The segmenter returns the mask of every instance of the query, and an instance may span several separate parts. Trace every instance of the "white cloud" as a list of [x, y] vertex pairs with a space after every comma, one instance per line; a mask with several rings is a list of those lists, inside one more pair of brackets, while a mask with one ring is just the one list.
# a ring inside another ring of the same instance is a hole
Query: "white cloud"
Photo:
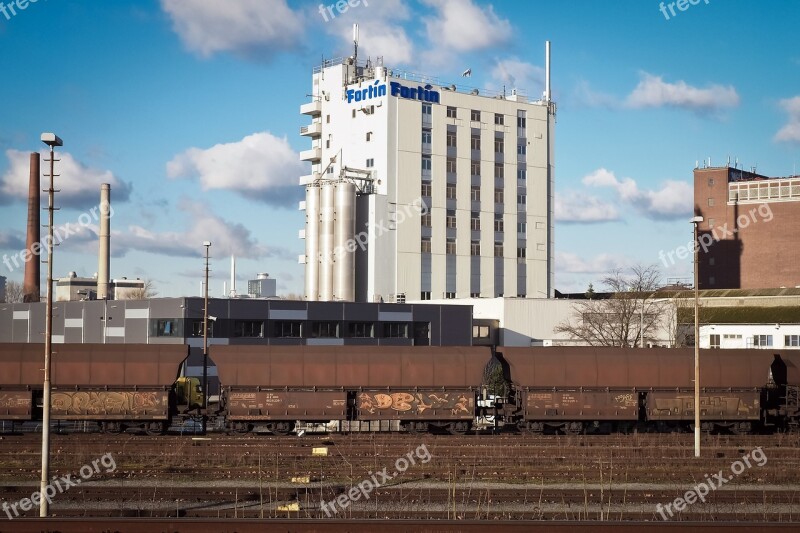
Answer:
[[625, 268], [635, 263], [628, 258], [611, 254], [601, 254], [591, 258], [583, 258], [577, 254], [566, 252], [555, 252], [556, 271], [561, 272], [575, 274], [605, 274], [613, 270], [621, 268]]
[[514, 88], [520, 89], [522, 93], [527, 95], [532, 99], [537, 99], [544, 89], [545, 72], [543, 68], [521, 60], [515, 57], [497, 61], [491, 73], [492, 77], [498, 82], [505, 85], [509, 91]]
[[353, 37], [352, 24], [359, 23], [359, 59], [383, 57], [386, 66], [393, 66], [412, 63], [416, 54], [413, 41], [399, 23], [408, 20], [411, 14], [406, 1], [400, 0], [381, 0], [371, 2], [367, 5], [359, 5], [340, 15], [334, 8], [335, 18], [329, 20], [325, 26], [326, 31], [339, 39], [342, 49], [339, 53], [346, 56], [353, 55]]
[[[61, 159], [55, 163], [55, 188], [61, 190], [55, 194], [57, 206], [82, 208], [99, 204], [100, 184], [108, 182], [111, 186], [112, 202], [123, 202], [129, 199], [131, 192], [131, 185], [117, 178], [110, 170], [102, 170], [91, 168], [77, 160], [69, 153], [56, 151], [56, 159]], [[10, 165], [0, 181], [0, 204], [5, 203], [10, 199], [27, 200], [29, 190], [30, 152], [9, 149], [5, 151]], [[49, 151], [41, 153], [41, 189], [49, 187], [49, 177], [44, 176], [49, 173]], [[43, 199], [46, 193], [42, 193]]]
[[781, 100], [779, 104], [786, 112], [788, 116], [788, 122], [775, 135], [774, 140], [785, 142], [800, 143], [800, 95], [795, 97]]
[[704, 89], [694, 87], [683, 81], [673, 83], [665, 82], [662, 77], [643, 72], [639, 83], [627, 98], [625, 104], [632, 108], [647, 108], [670, 107], [686, 109], [697, 112], [706, 112], [717, 111], [723, 108], [738, 106], [740, 99], [734, 87], [713, 84]]
[[114, 230], [112, 224], [111, 250], [114, 256], [122, 256], [131, 250], [136, 250], [161, 255], [177, 257], [199, 257], [202, 253], [202, 242], [211, 241], [214, 255], [218, 257], [233, 255], [246, 258], [280, 257], [286, 259], [296, 259], [296, 255], [285, 249], [267, 247], [259, 243], [244, 225], [228, 221], [215, 214], [207, 204], [183, 200], [178, 205], [178, 211], [184, 213], [187, 217], [186, 229], [182, 231], [157, 232], [137, 225], [131, 225], [123, 230]]
[[576, 192], [569, 192], [565, 194], [556, 193], [554, 203], [555, 217], [557, 221], [567, 223], [596, 223], [601, 222], [614, 221], [619, 219], [619, 214], [617, 210], [614, 206], [595, 197]]
[[247, 136], [236, 142], [215, 145], [207, 149], [191, 148], [175, 156], [167, 165], [167, 176], [173, 179], [195, 177], [199, 178], [203, 190], [222, 189], [235, 191], [245, 197], [284, 207], [295, 207], [286, 204], [299, 197], [302, 191], [298, 184], [298, 178], [307, 172], [305, 165], [299, 161], [299, 154], [290, 147], [286, 137], [280, 138], [266, 132], [259, 132]]
[[690, 216], [692, 211], [694, 190], [688, 182], [666, 180], [659, 190], [641, 190], [633, 179], [629, 178], [617, 179], [614, 173], [604, 168], [601, 168], [584, 177], [582, 181], [584, 185], [596, 187], [608, 187], [614, 189], [622, 201], [630, 205], [645, 217], [657, 220], [667, 220]]
[[493, 8], [490, 4], [484, 8], [478, 6], [471, 0], [423, 0], [425, 4], [437, 10], [437, 15], [426, 18], [425, 23], [428, 39], [438, 47], [448, 48], [458, 52], [465, 52], [482, 49], [505, 42], [511, 38], [512, 29], [511, 24], [508, 20], [499, 18], [494, 12]]
[[161, 0], [162, 9], [172, 18], [173, 28], [188, 49], [206, 57], [218, 52], [229, 52], [255, 60], [270, 60], [278, 51], [295, 49], [301, 47], [304, 24], [301, 16], [290, 8], [284, 0], [241, 0], [231, 1], [209, 0]]

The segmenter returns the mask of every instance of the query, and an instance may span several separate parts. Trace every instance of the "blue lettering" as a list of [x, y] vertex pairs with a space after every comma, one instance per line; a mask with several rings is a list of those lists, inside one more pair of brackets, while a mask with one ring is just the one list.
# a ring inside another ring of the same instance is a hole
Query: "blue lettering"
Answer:
[[[438, 91], [432, 90], [432, 85], [420, 86], [413, 88], [406, 87], [397, 82], [389, 82], [391, 96], [433, 103], [440, 103], [440, 95]], [[355, 89], [348, 89], [346, 92], [348, 103], [361, 101], [386, 96], [387, 92], [386, 84], [376, 80], [374, 84], [370, 85], [365, 88]]]
[[350, 89], [346, 91], [348, 104], [349, 102], [350, 104], [353, 100], [354, 96], [354, 90]]

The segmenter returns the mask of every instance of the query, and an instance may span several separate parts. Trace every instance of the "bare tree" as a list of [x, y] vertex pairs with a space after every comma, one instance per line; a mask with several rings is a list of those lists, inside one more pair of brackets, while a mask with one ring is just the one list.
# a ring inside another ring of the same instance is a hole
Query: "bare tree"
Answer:
[[591, 346], [638, 346], [643, 338], [651, 337], [673, 317], [669, 303], [653, 297], [661, 284], [661, 274], [655, 265], [645, 266], [637, 265], [626, 271], [615, 269], [602, 279], [602, 283], [612, 295], [606, 299], [595, 298], [577, 301], [572, 316], [558, 325], [555, 331], [569, 336]]
[[296, 293], [288, 293], [283, 296], [284, 299], [289, 300], [304, 300], [304, 299], [303, 295]]
[[23, 302], [23, 287], [21, 283], [14, 281], [7, 281], [5, 289], [5, 303], [19, 303]]
[[155, 288], [153, 281], [145, 278], [143, 287], [138, 288], [128, 289], [123, 292], [120, 299], [139, 300], [149, 299], [157, 296], [158, 292]]

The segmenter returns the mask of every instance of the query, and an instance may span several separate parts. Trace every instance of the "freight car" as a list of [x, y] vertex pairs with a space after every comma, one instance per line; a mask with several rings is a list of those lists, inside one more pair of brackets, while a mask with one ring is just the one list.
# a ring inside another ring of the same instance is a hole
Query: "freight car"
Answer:
[[488, 348], [396, 347], [375, 348], [364, 346], [232, 346], [213, 345], [209, 354], [216, 364], [221, 384], [220, 412], [229, 430], [248, 433], [259, 426], [279, 434], [288, 434], [299, 424], [326, 424], [328, 429], [342, 431], [375, 431], [402, 428], [408, 431], [424, 431], [433, 428], [462, 434], [484, 417], [486, 409], [478, 404], [484, 370], [492, 354]]
[[[505, 421], [514, 421], [521, 430], [539, 433], [554, 430], [569, 433], [623, 431], [635, 429], [649, 431], [683, 431], [693, 428], [694, 412], [694, 352], [690, 349], [567, 348], [506, 348], [498, 348], [498, 353], [513, 384], [514, 400], [506, 409]], [[702, 431], [724, 430], [736, 433], [746, 433], [755, 430], [772, 430], [797, 431], [799, 422], [798, 391], [800, 387], [800, 352], [752, 350], [703, 350], [701, 356], [700, 394], [701, 426]]]

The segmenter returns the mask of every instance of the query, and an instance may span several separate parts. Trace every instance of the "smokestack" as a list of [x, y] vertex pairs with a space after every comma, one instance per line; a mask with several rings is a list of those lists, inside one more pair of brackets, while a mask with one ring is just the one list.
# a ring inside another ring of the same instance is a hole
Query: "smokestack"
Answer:
[[551, 97], [551, 93], [550, 70], [550, 41], [546, 41], [546, 47], [545, 70], [545, 101], [550, 103]]
[[[26, 249], [32, 252], [41, 247], [40, 240], [40, 153], [30, 153], [30, 168]], [[40, 302], [40, 254], [31, 254], [25, 266], [23, 285], [23, 302]]]
[[235, 297], [236, 295], [235, 276], [235, 257], [233, 254], [231, 257], [231, 280], [230, 284], [231, 286], [230, 297]]
[[98, 262], [97, 295], [97, 300], [105, 300], [109, 299], [108, 295], [110, 263], [110, 184], [105, 183], [101, 184], [100, 205], [100, 224], [99, 243]]

